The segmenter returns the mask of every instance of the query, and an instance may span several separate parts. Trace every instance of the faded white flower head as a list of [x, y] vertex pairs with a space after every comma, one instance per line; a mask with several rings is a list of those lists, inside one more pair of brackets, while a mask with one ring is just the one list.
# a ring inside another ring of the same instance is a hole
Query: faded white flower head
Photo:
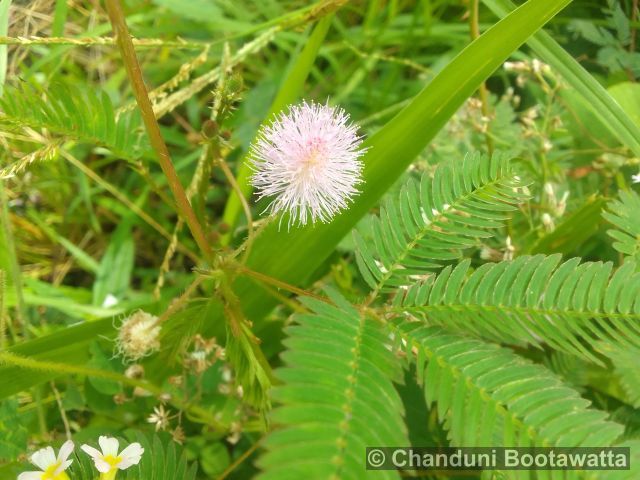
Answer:
[[633, 175], [632, 174], [631, 180], [632, 178], [632, 183], [640, 183], [640, 173], [637, 174]]
[[125, 319], [118, 331], [117, 346], [118, 353], [128, 360], [136, 361], [156, 351], [160, 348], [160, 343], [159, 339], [160, 331], [160, 327], [157, 321], [157, 317], [141, 310], [138, 310]]
[[86, 444], [81, 445], [81, 449], [93, 459], [96, 468], [101, 474], [100, 479], [114, 479], [118, 470], [124, 470], [139, 463], [144, 450], [139, 443], [132, 443], [120, 452], [118, 452], [119, 446], [119, 442], [116, 438], [104, 436], [100, 436], [98, 441], [101, 451]]
[[290, 107], [288, 113], [283, 113], [269, 125], [263, 128], [251, 150], [251, 166], [254, 172], [250, 181], [261, 199], [268, 196], [272, 200], [266, 210], [272, 213], [289, 213], [288, 225], [313, 223], [317, 221], [328, 222], [348, 205], [358, 192], [356, 186], [362, 182], [362, 163], [360, 159], [364, 152], [360, 147], [362, 140], [357, 131], [357, 126], [349, 122], [349, 116], [343, 109], [320, 104], [304, 102]]
[[70, 480], [65, 471], [71, 465], [72, 461], [68, 459], [74, 449], [74, 443], [68, 439], [61, 447], [56, 457], [54, 449], [50, 446], [36, 451], [30, 458], [31, 463], [40, 468], [40, 471], [33, 471], [21, 473], [18, 477], [18, 480]]
[[155, 425], [156, 432], [162, 430], [164, 431], [170, 424], [170, 411], [165, 409], [163, 405], [159, 405], [153, 409], [153, 413], [147, 418], [147, 422]]

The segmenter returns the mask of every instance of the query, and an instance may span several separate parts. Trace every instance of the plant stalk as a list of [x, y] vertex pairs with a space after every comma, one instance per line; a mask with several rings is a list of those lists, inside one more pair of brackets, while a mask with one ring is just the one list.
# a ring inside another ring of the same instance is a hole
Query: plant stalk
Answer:
[[[477, 39], [480, 35], [479, 26], [479, 0], [470, 0], [470, 5], [469, 20], [471, 39], [473, 41]], [[481, 108], [482, 114], [488, 121], [490, 118], [488, 89], [485, 82], [482, 82], [479, 87], [478, 91], [481, 103]], [[487, 123], [487, 130], [485, 133], [485, 139], [489, 155], [493, 153], [494, 148], [492, 139], [488, 129], [489, 125]]]
[[141, 111], [143, 120], [152, 146], [157, 155], [159, 162], [176, 202], [177, 209], [186, 222], [196, 242], [208, 261], [212, 259], [212, 251], [201, 226], [191, 206], [172, 163], [168, 149], [162, 137], [158, 123], [155, 117], [132, 41], [119, 0], [106, 0], [106, 7], [124, 63], [136, 100]]

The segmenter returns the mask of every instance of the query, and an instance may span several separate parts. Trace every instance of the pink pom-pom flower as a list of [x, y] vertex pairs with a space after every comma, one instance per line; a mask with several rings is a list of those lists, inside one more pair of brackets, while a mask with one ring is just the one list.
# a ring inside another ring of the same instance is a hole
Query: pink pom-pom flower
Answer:
[[288, 113], [283, 113], [269, 125], [262, 129], [251, 150], [252, 184], [260, 198], [267, 197], [272, 199], [266, 210], [273, 214], [288, 213], [288, 225], [331, 221], [335, 215], [346, 208], [358, 192], [357, 185], [362, 182], [362, 163], [360, 159], [364, 152], [360, 147], [362, 139], [357, 132], [357, 127], [349, 121], [349, 116], [343, 109], [321, 104], [304, 102], [300, 105], [290, 106]]

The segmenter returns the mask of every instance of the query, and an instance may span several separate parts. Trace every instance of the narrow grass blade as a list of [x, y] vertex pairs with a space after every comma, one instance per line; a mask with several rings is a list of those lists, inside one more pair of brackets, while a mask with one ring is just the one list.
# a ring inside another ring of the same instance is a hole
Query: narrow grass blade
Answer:
[[[8, 32], [9, 14], [9, 8], [12, 0], [0, 0], [0, 36], [6, 36]], [[7, 45], [0, 45], [0, 96], [2, 95], [4, 84], [6, 80], [7, 67], [8, 49]]]

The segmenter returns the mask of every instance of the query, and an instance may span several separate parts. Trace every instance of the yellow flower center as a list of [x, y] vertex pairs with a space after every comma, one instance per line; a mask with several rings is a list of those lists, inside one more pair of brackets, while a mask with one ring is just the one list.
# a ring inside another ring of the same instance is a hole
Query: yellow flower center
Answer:
[[56, 471], [60, 466], [60, 462], [51, 465], [46, 469], [41, 477], [41, 480], [69, 480], [69, 478], [65, 472], [63, 471], [56, 475]]
[[121, 463], [122, 459], [120, 456], [116, 457], [112, 455], [107, 455], [103, 457], [103, 460], [110, 465], [112, 470], [116, 468], [119, 463]]

